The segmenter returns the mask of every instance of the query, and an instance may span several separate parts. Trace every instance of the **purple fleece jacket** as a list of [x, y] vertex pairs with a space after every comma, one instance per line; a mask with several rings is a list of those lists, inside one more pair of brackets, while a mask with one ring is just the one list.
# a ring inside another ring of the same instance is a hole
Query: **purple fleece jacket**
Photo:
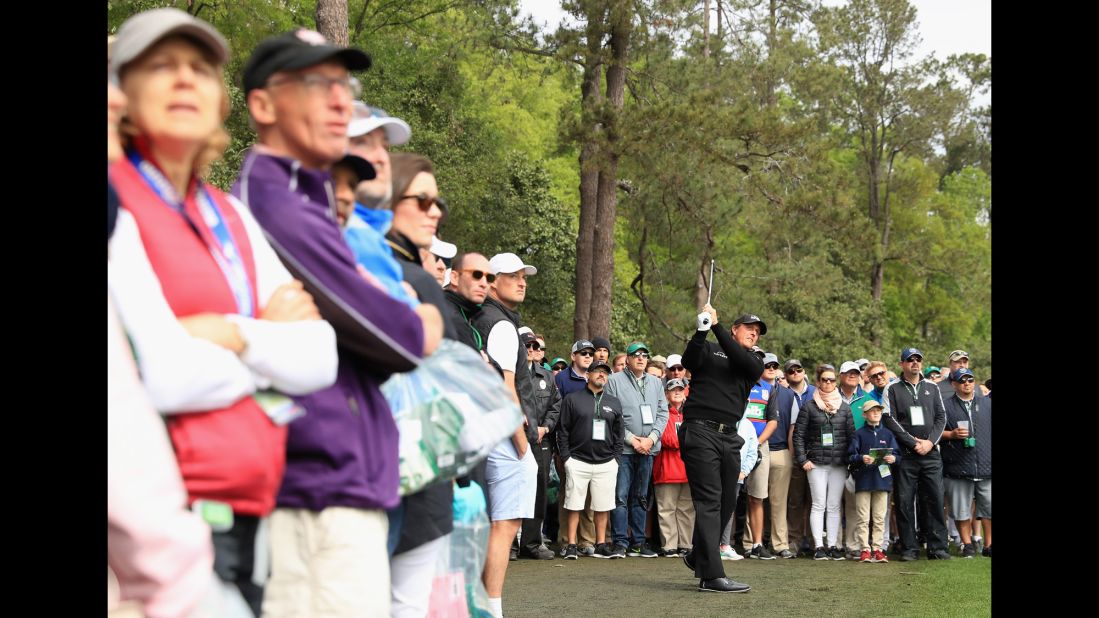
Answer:
[[319, 511], [332, 505], [366, 509], [388, 509], [398, 505], [398, 433], [392, 413], [378, 386], [393, 372], [408, 371], [418, 364], [424, 336], [420, 318], [406, 305], [366, 282], [358, 273], [352, 253], [343, 240], [335, 220], [330, 173], [307, 169], [294, 159], [266, 154], [252, 149], [247, 155], [232, 193], [248, 206], [290, 273], [303, 284], [338, 335], [339, 368], [334, 386], [294, 399], [307, 413], [289, 425], [286, 472], [277, 500], [277, 506]]

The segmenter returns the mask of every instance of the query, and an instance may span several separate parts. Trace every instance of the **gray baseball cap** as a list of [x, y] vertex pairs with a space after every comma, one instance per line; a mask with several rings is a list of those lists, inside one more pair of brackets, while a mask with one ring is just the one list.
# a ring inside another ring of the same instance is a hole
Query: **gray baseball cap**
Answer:
[[173, 34], [184, 34], [192, 37], [205, 46], [214, 56], [219, 65], [224, 65], [229, 57], [229, 47], [225, 38], [212, 26], [203, 20], [196, 18], [181, 10], [169, 7], [145, 11], [131, 17], [124, 22], [119, 29], [111, 49], [110, 70], [111, 79], [117, 83], [119, 72], [123, 66], [139, 57], [147, 50], [162, 39]]

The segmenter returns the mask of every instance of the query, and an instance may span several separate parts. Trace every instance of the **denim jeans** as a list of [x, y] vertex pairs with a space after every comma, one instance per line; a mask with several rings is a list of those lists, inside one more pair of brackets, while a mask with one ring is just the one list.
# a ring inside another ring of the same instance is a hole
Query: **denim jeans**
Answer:
[[[616, 487], [616, 507], [611, 514], [613, 537], [615, 544], [621, 546], [642, 545], [645, 541], [646, 505], [653, 463], [653, 455], [623, 454], [618, 456], [618, 473]], [[629, 527], [633, 537], [633, 543], [629, 542], [627, 534], [627, 505], [629, 509]]]

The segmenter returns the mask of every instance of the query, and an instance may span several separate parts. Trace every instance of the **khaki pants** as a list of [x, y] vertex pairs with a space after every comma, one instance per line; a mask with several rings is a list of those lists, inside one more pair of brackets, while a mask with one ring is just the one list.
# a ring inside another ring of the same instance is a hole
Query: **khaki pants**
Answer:
[[776, 451], [771, 451], [769, 456], [770, 464], [768, 493], [771, 505], [771, 543], [775, 554], [788, 549], [787, 511], [786, 507], [790, 485], [793, 464], [791, 449]]
[[884, 523], [889, 496], [889, 492], [883, 491], [864, 491], [855, 493], [855, 499], [857, 524], [849, 527], [856, 529], [856, 545], [848, 547], [864, 550], [880, 550], [882, 546]]
[[277, 508], [270, 517], [272, 560], [272, 575], [265, 590], [263, 618], [311, 616], [389, 616], [391, 595], [389, 560], [386, 549], [388, 521], [385, 511], [340, 507], [329, 507], [319, 512], [303, 509]]
[[844, 493], [844, 516], [845, 526], [843, 538], [844, 542], [844, 546], [850, 553], [860, 549], [857, 537], [857, 522], [859, 521], [856, 503], [856, 493], [848, 491], [845, 486]]
[[657, 511], [659, 526], [665, 550], [691, 549], [695, 512], [690, 490], [688, 483], [662, 483], [654, 485], [657, 507]]
[[[801, 547], [801, 543], [807, 532], [806, 527], [806, 519], [810, 497], [807, 474], [803, 468], [792, 459], [791, 471], [787, 502], [787, 520], [789, 547], [793, 552], [797, 553]], [[773, 510], [776, 503], [772, 503]]]

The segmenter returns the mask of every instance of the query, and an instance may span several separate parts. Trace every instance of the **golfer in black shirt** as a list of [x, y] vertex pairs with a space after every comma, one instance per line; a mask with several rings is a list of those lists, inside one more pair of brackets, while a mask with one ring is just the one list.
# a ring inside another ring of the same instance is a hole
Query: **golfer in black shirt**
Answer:
[[[696, 512], [692, 551], [684, 556], [683, 561], [700, 579], [698, 590], [720, 592], [748, 592], [751, 586], [727, 579], [719, 554], [720, 535], [733, 510], [740, 467], [740, 450], [744, 440], [736, 433], [736, 425], [743, 415], [750, 390], [763, 373], [763, 360], [750, 350], [767, 330], [766, 325], [755, 315], [747, 314], [737, 318], [730, 333], [719, 324], [716, 310], [708, 303], [697, 317], [698, 330], [689, 342], [682, 356], [684, 366], [691, 371], [690, 395], [684, 407], [684, 421], [680, 429], [681, 451]], [[718, 344], [705, 341], [710, 330], [715, 334]]]

